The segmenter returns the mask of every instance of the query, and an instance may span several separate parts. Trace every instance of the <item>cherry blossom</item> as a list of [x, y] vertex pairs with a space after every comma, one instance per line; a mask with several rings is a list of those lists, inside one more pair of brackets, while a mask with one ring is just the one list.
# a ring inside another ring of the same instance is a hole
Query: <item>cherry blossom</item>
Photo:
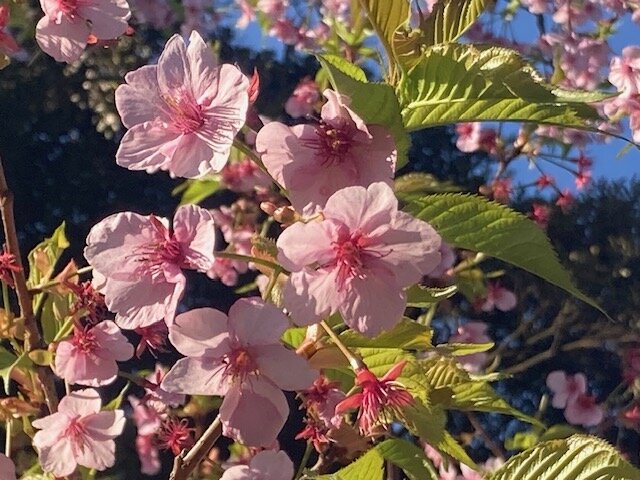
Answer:
[[257, 188], [267, 189], [271, 186], [272, 181], [250, 158], [245, 158], [239, 161], [227, 163], [221, 172], [222, 181], [226, 187], [233, 191], [240, 192], [251, 192]]
[[343, 413], [349, 409], [358, 408], [358, 424], [362, 435], [371, 435], [375, 426], [386, 425], [392, 422], [394, 412], [413, 403], [413, 397], [397, 380], [407, 362], [402, 361], [391, 368], [380, 380], [366, 368], [358, 370], [356, 374], [356, 385], [361, 387], [361, 392], [352, 395], [339, 403], [336, 407], [336, 413]]
[[148, 435], [137, 435], [135, 442], [136, 451], [141, 465], [140, 473], [151, 476], [159, 474], [162, 466], [159, 457], [159, 451], [154, 436]]
[[162, 422], [158, 436], [159, 445], [161, 449], [170, 450], [175, 457], [180, 454], [184, 449], [188, 449], [192, 447], [194, 443], [193, 433], [194, 429], [190, 427], [187, 418], [180, 419], [173, 417], [168, 417]]
[[121, 332], [117, 325], [111, 321], [104, 321], [92, 327], [75, 327], [73, 335], [70, 339], [62, 341], [57, 345], [54, 370], [56, 374], [71, 384], [79, 384], [97, 387], [111, 383], [116, 379], [118, 372], [117, 362], [130, 359], [133, 355], [134, 349]]
[[289, 324], [286, 316], [274, 306], [267, 304], [256, 298], [238, 300], [230, 309], [228, 317], [218, 310], [207, 308], [196, 309], [178, 316], [174, 325], [170, 327], [170, 339], [179, 352], [187, 356], [177, 362], [165, 377], [161, 386], [167, 391], [198, 395], [216, 395], [225, 396], [220, 411], [224, 434], [250, 446], [268, 446], [275, 440], [288, 415], [288, 405], [281, 390], [299, 390], [309, 387], [317, 375], [303, 359], [280, 344], [279, 338]]
[[236, 66], [227, 64], [217, 65], [212, 51], [196, 31], [191, 34], [188, 47], [179, 35], [174, 35], [167, 43], [157, 65], [147, 65], [125, 75], [125, 83], [116, 89], [116, 105], [124, 126], [129, 129], [123, 138], [116, 155], [116, 163], [131, 170], [144, 170], [150, 173], [163, 169], [174, 177], [198, 178], [221, 170], [227, 162], [234, 137], [244, 124], [249, 101], [248, 92], [249, 81]]
[[596, 404], [596, 398], [585, 393], [580, 393], [575, 397], [568, 401], [564, 412], [564, 416], [570, 424], [577, 425], [581, 425], [586, 427], [598, 425], [604, 417], [604, 413], [603, 408]]
[[294, 118], [304, 117], [312, 114], [315, 109], [315, 105], [320, 101], [320, 94], [316, 82], [308, 77], [306, 77], [299, 82], [292, 94], [285, 103], [284, 108], [287, 114]]
[[251, 460], [248, 465], [239, 465], [228, 468], [221, 477], [221, 480], [292, 480], [294, 473], [294, 468], [293, 464], [285, 452], [281, 451], [265, 450], [255, 455]]
[[501, 286], [500, 282], [490, 282], [487, 286], [487, 294], [481, 306], [481, 310], [485, 312], [491, 312], [496, 308], [501, 311], [505, 312], [514, 309], [517, 303], [517, 298], [513, 292]]
[[172, 324], [178, 302], [183, 294], [186, 281], [181, 269], [191, 269], [207, 273], [214, 261], [215, 230], [213, 217], [208, 211], [193, 205], [186, 205], [178, 208], [174, 216], [173, 229], [169, 228], [167, 219], [152, 216], [144, 216], [131, 212], [117, 213], [106, 218], [92, 228], [87, 238], [87, 246], [84, 252], [85, 258], [94, 268], [94, 286], [103, 293], [108, 307], [116, 313], [116, 322], [121, 328], [132, 329], [148, 326], [163, 319], [168, 325]]
[[372, 336], [391, 328], [400, 320], [406, 306], [406, 297], [404, 288], [416, 283], [439, 264], [441, 257], [439, 252], [441, 239], [431, 226], [398, 210], [398, 203], [391, 188], [380, 181], [366, 188], [357, 186], [342, 189], [330, 197], [320, 219], [306, 223], [299, 222], [287, 228], [277, 241], [278, 260], [291, 274], [283, 292], [283, 302], [298, 325], [310, 325], [339, 310], [347, 325], [365, 335]]
[[41, 465], [45, 472], [49, 472], [58, 477], [64, 477], [73, 473], [78, 465], [101, 471], [115, 464], [115, 444], [114, 439], [122, 433], [125, 423], [124, 412], [120, 410], [101, 411], [101, 398], [95, 389], [86, 389], [70, 393], [60, 401], [58, 412], [34, 421], [32, 425], [38, 430], [33, 439], [33, 444], [38, 453]]
[[[470, 321], [458, 327], [457, 332], [449, 337], [449, 343], [481, 344], [491, 342], [491, 338], [486, 333], [488, 326], [486, 323], [477, 321]], [[458, 357], [458, 359], [465, 369], [471, 372], [479, 372], [485, 364], [488, 357], [487, 352], [479, 352]]]
[[552, 406], [556, 408], [564, 408], [575, 400], [579, 396], [586, 393], [587, 380], [584, 374], [580, 373], [573, 375], [568, 375], [563, 371], [552, 371], [547, 377], [546, 381], [547, 387], [553, 392]]
[[0, 452], [0, 480], [16, 480], [16, 471], [15, 466], [12, 460]]
[[17, 52], [20, 48], [11, 34], [7, 29], [7, 26], [9, 22], [10, 8], [8, 5], [0, 5], [0, 53], [7, 55], [11, 55]]
[[45, 15], [36, 25], [36, 40], [43, 51], [58, 61], [72, 62], [80, 58], [87, 44], [89, 37], [93, 36], [98, 40], [107, 40], [114, 39], [124, 34], [128, 27], [128, 21], [131, 14], [127, 0], [39, 0]]
[[332, 194], [345, 187], [357, 185], [365, 187], [375, 182], [382, 181], [390, 185], [394, 174], [397, 153], [394, 140], [386, 128], [376, 125], [365, 125], [362, 119], [348, 107], [349, 99], [331, 90], [325, 90], [324, 94], [328, 101], [322, 108], [320, 123], [289, 126], [276, 122], [269, 123], [259, 131], [256, 141], [256, 147], [270, 175], [288, 190], [288, 197], [294, 207], [299, 210], [310, 204], [322, 206]]
[[611, 62], [609, 77], [609, 81], [622, 93], [622, 97], [629, 97], [640, 93], [640, 47], [636, 46], [627, 46], [622, 51], [622, 56], [613, 58]]
[[22, 271], [22, 269], [18, 263], [16, 258], [13, 254], [8, 251], [6, 246], [4, 246], [0, 255], [0, 280], [9, 286], [15, 289], [13, 274]]

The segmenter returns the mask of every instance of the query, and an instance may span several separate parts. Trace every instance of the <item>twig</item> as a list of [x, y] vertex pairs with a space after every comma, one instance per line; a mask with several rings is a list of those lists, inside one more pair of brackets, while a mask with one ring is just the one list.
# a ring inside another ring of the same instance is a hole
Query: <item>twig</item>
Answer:
[[486, 445], [493, 454], [496, 457], [504, 461], [506, 457], [504, 450], [490, 437], [475, 414], [469, 411], [467, 414], [468, 419], [478, 435], [482, 438]]
[[198, 466], [215, 444], [222, 433], [222, 426], [219, 414], [212, 423], [198, 440], [192, 449], [186, 454], [182, 453], [175, 458], [172, 470], [168, 480], [187, 480], [191, 474]]
[[[12, 272], [21, 315], [24, 319], [25, 337], [24, 342], [25, 350], [30, 351], [37, 349], [46, 349], [38, 328], [32, 309], [32, 299], [27, 286], [18, 240], [13, 209], [13, 195], [8, 186], [1, 160], [0, 161], [0, 212], [4, 228], [5, 239], [8, 251], [15, 256], [16, 262], [20, 269]], [[56, 413], [58, 400], [53, 377], [48, 367], [38, 366], [36, 372], [40, 383], [43, 389], [45, 399], [50, 413]]]

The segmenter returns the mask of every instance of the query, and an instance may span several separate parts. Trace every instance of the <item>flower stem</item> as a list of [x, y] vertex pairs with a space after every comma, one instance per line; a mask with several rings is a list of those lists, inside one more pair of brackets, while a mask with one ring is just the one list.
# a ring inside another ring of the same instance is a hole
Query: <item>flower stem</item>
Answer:
[[10, 332], [13, 326], [13, 315], [11, 309], [8, 285], [4, 282], [2, 282], [2, 290], [3, 306], [8, 323], [8, 331]]
[[45, 283], [37, 286], [29, 290], [30, 293], [39, 293], [43, 290], [48, 288], [57, 286], [66, 281], [76, 276], [79, 276], [85, 273], [91, 272], [94, 268], [91, 266], [88, 266], [81, 268], [76, 271], [71, 273], [67, 276], [60, 280], [52, 280]]
[[5, 432], [6, 436], [5, 441], [5, 456], [9, 458], [11, 458], [12, 441], [12, 420], [10, 419], [5, 422]]
[[312, 452], [312, 445], [311, 441], [307, 441], [306, 447], [300, 464], [298, 469], [293, 479], [294, 480], [298, 480], [302, 475], [308, 463], [310, 456]]
[[274, 288], [277, 283], [278, 277], [283, 269], [279, 266], [275, 268], [270, 277], [269, 282], [263, 294], [262, 298], [265, 302], [271, 299], [271, 295]]
[[222, 433], [222, 426], [219, 414], [212, 423], [198, 440], [190, 451], [184, 454], [184, 452], [177, 456], [174, 461], [173, 467], [168, 480], [187, 480], [191, 474], [205, 457], [214, 445]]
[[323, 320], [320, 324], [343, 354], [347, 359], [352, 369], [355, 371], [367, 368], [366, 365], [360, 357], [356, 354], [350, 351], [348, 347], [344, 345], [344, 344], [339, 337], [327, 323]]
[[232, 260], [236, 260], [245, 262], [258, 264], [274, 269], [274, 270], [279, 269], [281, 273], [289, 273], [285, 270], [278, 264], [265, 259], [228, 252], [220, 251], [222, 252], [214, 252], [215, 257], [227, 258]]

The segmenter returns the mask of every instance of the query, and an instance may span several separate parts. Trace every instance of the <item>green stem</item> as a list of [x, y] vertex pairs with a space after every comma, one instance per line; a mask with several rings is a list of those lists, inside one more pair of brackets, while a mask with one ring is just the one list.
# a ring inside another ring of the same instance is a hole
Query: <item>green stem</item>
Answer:
[[4, 282], [2, 282], [2, 289], [3, 305], [5, 312], [5, 314], [8, 320], [8, 331], [10, 332], [13, 326], [13, 315], [11, 309], [8, 285]]
[[233, 146], [249, 157], [253, 161], [254, 161], [263, 172], [268, 175], [282, 193], [287, 191], [271, 176], [261, 159], [254, 151], [236, 137], [233, 141]]
[[340, 350], [347, 359], [352, 369], [356, 371], [367, 368], [365, 363], [354, 353], [350, 351], [348, 347], [344, 345], [344, 344], [339, 337], [327, 323], [323, 319], [320, 323], [323, 328], [327, 333], [334, 343]]
[[214, 255], [218, 257], [241, 261], [249, 263], [253, 263], [258, 264], [274, 269], [274, 270], [279, 269], [281, 273], [289, 273], [285, 270], [278, 264], [265, 259], [228, 252], [221, 251], [223, 252], [214, 252]]
[[277, 282], [278, 277], [282, 271], [281, 267], [276, 267], [272, 273], [268, 284], [262, 296], [263, 301], [268, 301], [271, 297], [272, 292]]
[[47, 288], [54, 287], [59, 285], [63, 282], [77, 276], [93, 271], [93, 266], [87, 266], [82, 268], [81, 268], [76, 271], [71, 273], [67, 276], [60, 280], [52, 280], [45, 283], [37, 286], [31, 289], [30, 288], [30, 293], [37, 293], [42, 290]]
[[73, 324], [73, 317], [69, 317], [58, 331], [56, 335], [53, 340], [53, 343], [60, 341], [61, 339], [65, 337], [71, 332]]
[[311, 441], [307, 441], [306, 447], [300, 464], [298, 469], [295, 475], [293, 480], [298, 480], [302, 475], [308, 463], [310, 456], [312, 452], [312, 445]]

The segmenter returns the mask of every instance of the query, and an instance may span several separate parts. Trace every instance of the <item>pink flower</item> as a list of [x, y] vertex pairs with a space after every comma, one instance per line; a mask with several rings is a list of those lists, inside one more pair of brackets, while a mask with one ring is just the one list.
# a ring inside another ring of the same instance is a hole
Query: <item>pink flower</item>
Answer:
[[79, 384], [97, 387], [111, 383], [116, 379], [118, 371], [117, 362], [130, 359], [133, 355], [134, 349], [121, 332], [117, 325], [111, 321], [104, 321], [93, 327], [76, 327], [72, 338], [59, 343], [56, 350], [55, 363], [55, 373], [70, 384]]
[[258, 187], [266, 189], [272, 185], [272, 180], [252, 161], [248, 157], [236, 162], [227, 163], [221, 172], [222, 181], [230, 190], [238, 192], [251, 192]]
[[161, 463], [159, 457], [159, 450], [153, 435], [137, 435], [135, 442], [136, 449], [141, 465], [141, 473], [145, 475], [157, 475], [161, 470]]
[[116, 155], [116, 163], [131, 170], [144, 170], [150, 173], [160, 170], [168, 171], [172, 177], [196, 178], [221, 170], [227, 162], [234, 137], [244, 123], [248, 106], [248, 80], [235, 66], [227, 64], [217, 66], [212, 51], [195, 30], [191, 35], [188, 48], [180, 35], [174, 35], [167, 43], [157, 65], [147, 65], [125, 75], [125, 83], [116, 89], [116, 106], [127, 129]]
[[371, 435], [375, 426], [386, 425], [393, 421], [393, 413], [399, 409], [412, 403], [414, 398], [401, 384], [396, 381], [407, 362], [402, 361], [390, 369], [380, 380], [366, 368], [356, 371], [356, 385], [361, 387], [362, 391], [348, 397], [336, 406], [336, 413], [340, 414], [354, 408], [359, 408], [358, 417], [359, 429], [363, 435]]
[[155, 371], [146, 377], [147, 383], [145, 387], [147, 394], [147, 398], [154, 401], [170, 407], [177, 407], [184, 404], [186, 401], [186, 395], [166, 391], [161, 386], [162, 381], [166, 375], [166, 372], [164, 368], [157, 364], [156, 363]]
[[15, 288], [14, 280], [13, 277], [14, 273], [22, 271], [22, 267], [18, 263], [16, 258], [13, 254], [8, 251], [5, 244], [0, 254], [0, 280], [10, 287]]
[[34, 421], [32, 426], [40, 430], [33, 437], [33, 444], [38, 453], [41, 466], [44, 471], [52, 473], [57, 477], [64, 477], [73, 473], [78, 465], [101, 471], [115, 464], [115, 438], [121, 434], [125, 425], [125, 419], [123, 410], [101, 411], [101, 398], [95, 389], [86, 389], [73, 392], [62, 399], [59, 405], [58, 412]]
[[149, 397], [145, 397], [141, 400], [133, 396], [129, 396], [128, 399], [133, 409], [132, 417], [137, 429], [138, 435], [145, 436], [154, 436], [159, 430], [163, 421], [166, 417], [166, 407], [162, 404], [158, 402], [152, 401]]
[[152, 216], [144, 216], [131, 212], [117, 213], [106, 218], [92, 228], [87, 238], [87, 246], [84, 252], [85, 258], [94, 268], [94, 286], [104, 294], [107, 306], [116, 313], [116, 322], [121, 328], [132, 329], [151, 325], [162, 319], [169, 325], [173, 322], [177, 305], [183, 293], [186, 281], [181, 269], [192, 269], [202, 272], [208, 271], [214, 261], [215, 227], [213, 217], [208, 211], [194, 205], [186, 205], [178, 208], [174, 216], [173, 229], [169, 229], [167, 219]]
[[236, 28], [241, 29], [245, 29], [250, 23], [256, 19], [255, 11], [251, 4], [246, 0], [236, 0], [237, 5], [238, 4], [241, 14], [236, 23]]
[[286, 102], [284, 108], [287, 114], [294, 118], [304, 117], [312, 114], [315, 110], [315, 106], [320, 99], [320, 93], [317, 85], [315, 81], [308, 77], [304, 77], [298, 84], [292, 94]]
[[253, 457], [248, 465], [237, 465], [230, 468], [225, 471], [220, 480], [290, 480], [294, 474], [294, 465], [285, 452], [281, 451], [265, 450], [257, 454]]
[[551, 2], [548, 0], [521, 0], [521, 3], [533, 14], [542, 14], [547, 12], [549, 8]]
[[140, 358], [147, 349], [155, 356], [157, 352], [167, 352], [166, 346], [168, 334], [168, 330], [165, 321], [160, 321], [147, 326], [135, 328], [134, 331], [141, 337], [135, 350], [137, 358]]
[[556, 408], [565, 408], [568, 404], [572, 402], [580, 395], [586, 393], [587, 380], [584, 374], [580, 373], [573, 375], [568, 375], [563, 371], [553, 371], [547, 376], [546, 385], [553, 392], [552, 406]]
[[572, 194], [568, 189], [565, 189], [560, 192], [555, 204], [560, 207], [563, 213], [567, 213], [572, 206], [574, 202], [574, 198]]
[[288, 0], [258, 0], [257, 6], [256, 8], [265, 15], [274, 20], [275, 20], [283, 16], [288, 5]]
[[416, 283], [425, 275], [433, 271], [440, 261], [440, 237], [430, 225], [398, 210], [398, 203], [391, 188], [383, 182], [377, 182], [367, 188], [356, 186], [342, 189], [330, 197], [322, 214], [322, 220], [294, 224], [286, 229], [278, 239], [278, 260], [291, 274], [283, 292], [284, 304], [298, 325], [311, 325], [338, 310], [349, 327], [371, 337], [393, 327], [401, 318], [407, 303], [404, 288]]
[[591, 182], [592, 178], [591, 171], [584, 169], [580, 169], [576, 175], [575, 182], [577, 189], [582, 189]]
[[194, 429], [189, 427], [189, 421], [185, 418], [180, 419], [173, 417], [168, 417], [163, 421], [158, 434], [159, 447], [164, 450], [170, 450], [175, 457], [180, 454], [183, 450], [191, 448], [195, 444], [193, 436]]
[[512, 180], [509, 178], [501, 178], [493, 181], [491, 185], [491, 189], [492, 195], [494, 200], [501, 203], [509, 203], [511, 196], [513, 192], [512, 185]]
[[496, 308], [499, 310], [504, 312], [512, 310], [517, 305], [517, 299], [514, 293], [501, 286], [499, 282], [490, 282], [487, 287], [487, 294], [486, 298], [481, 306], [482, 311], [487, 312], [491, 312]]
[[542, 228], [547, 228], [550, 216], [550, 209], [547, 205], [535, 202], [532, 205], [532, 211], [530, 215], [533, 221], [534, 221]]
[[542, 174], [536, 181], [535, 183], [538, 189], [542, 190], [548, 186], [552, 185], [555, 183], [555, 179], [551, 176], [550, 175]]
[[0, 5], [0, 52], [6, 55], [11, 55], [17, 52], [20, 48], [17, 44], [11, 33], [7, 31], [7, 26], [9, 22], [10, 9], [8, 5]]
[[15, 466], [12, 460], [3, 454], [0, 453], [0, 480], [16, 480], [16, 473]]
[[460, 151], [468, 153], [474, 152], [480, 149], [480, 142], [481, 132], [480, 123], [474, 122], [468, 122], [466, 123], [460, 123], [456, 125], [456, 131], [458, 138], [456, 141], [456, 146]]
[[198, 395], [217, 395], [225, 397], [220, 409], [224, 434], [250, 446], [268, 446], [275, 440], [288, 415], [287, 402], [281, 390], [301, 390], [311, 385], [316, 376], [305, 360], [283, 346], [280, 342], [280, 337], [289, 324], [286, 316], [273, 305], [267, 304], [256, 298], [237, 300], [230, 310], [228, 317], [221, 312], [208, 308], [197, 309], [178, 316], [174, 325], [170, 327], [170, 339], [179, 352], [188, 357], [177, 362], [163, 380], [162, 388], [167, 391]]
[[611, 63], [609, 77], [609, 81], [616, 87], [618, 91], [622, 93], [622, 97], [629, 97], [640, 93], [640, 47], [636, 46], [627, 46], [622, 51], [622, 56], [612, 58]]
[[321, 376], [316, 379], [311, 387], [304, 392], [304, 404], [307, 410], [312, 409], [326, 429], [339, 428], [343, 420], [342, 416], [335, 413], [335, 409], [338, 403], [345, 399], [345, 394], [336, 387], [340, 384], [336, 382], [329, 382], [326, 377]]
[[[448, 341], [451, 343], [481, 344], [491, 342], [491, 338], [486, 333], [488, 326], [485, 322], [471, 321], [459, 326], [456, 334], [451, 335]], [[458, 357], [459, 361], [465, 369], [471, 372], [479, 372], [485, 364], [488, 357], [487, 352], [479, 352]]]
[[135, 16], [140, 23], [148, 23], [157, 29], [161, 29], [170, 25], [173, 20], [174, 14], [167, 0], [129, 0], [133, 8]]
[[577, 425], [581, 425], [586, 427], [598, 425], [602, 420], [604, 416], [604, 412], [602, 408], [596, 404], [596, 400], [594, 396], [587, 395], [586, 393], [580, 393], [579, 395], [568, 402], [564, 412], [564, 416], [570, 424]]
[[36, 39], [43, 51], [58, 61], [71, 62], [79, 59], [85, 48], [90, 34], [98, 40], [106, 40], [115, 39], [126, 32], [131, 12], [127, 0], [39, 0], [45, 15], [36, 25]]
[[393, 138], [384, 127], [376, 125], [365, 125], [361, 118], [348, 107], [348, 99], [331, 90], [325, 90], [324, 94], [328, 100], [321, 110], [321, 123], [289, 126], [276, 122], [269, 123], [258, 132], [256, 146], [269, 173], [288, 190], [289, 200], [296, 209], [301, 210], [308, 204], [323, 205], [330, 196], [344, 187], [357, 185], [366, 187], [375, 182], [381, 181], [390, 185], [394, 174], [397, 151]]

